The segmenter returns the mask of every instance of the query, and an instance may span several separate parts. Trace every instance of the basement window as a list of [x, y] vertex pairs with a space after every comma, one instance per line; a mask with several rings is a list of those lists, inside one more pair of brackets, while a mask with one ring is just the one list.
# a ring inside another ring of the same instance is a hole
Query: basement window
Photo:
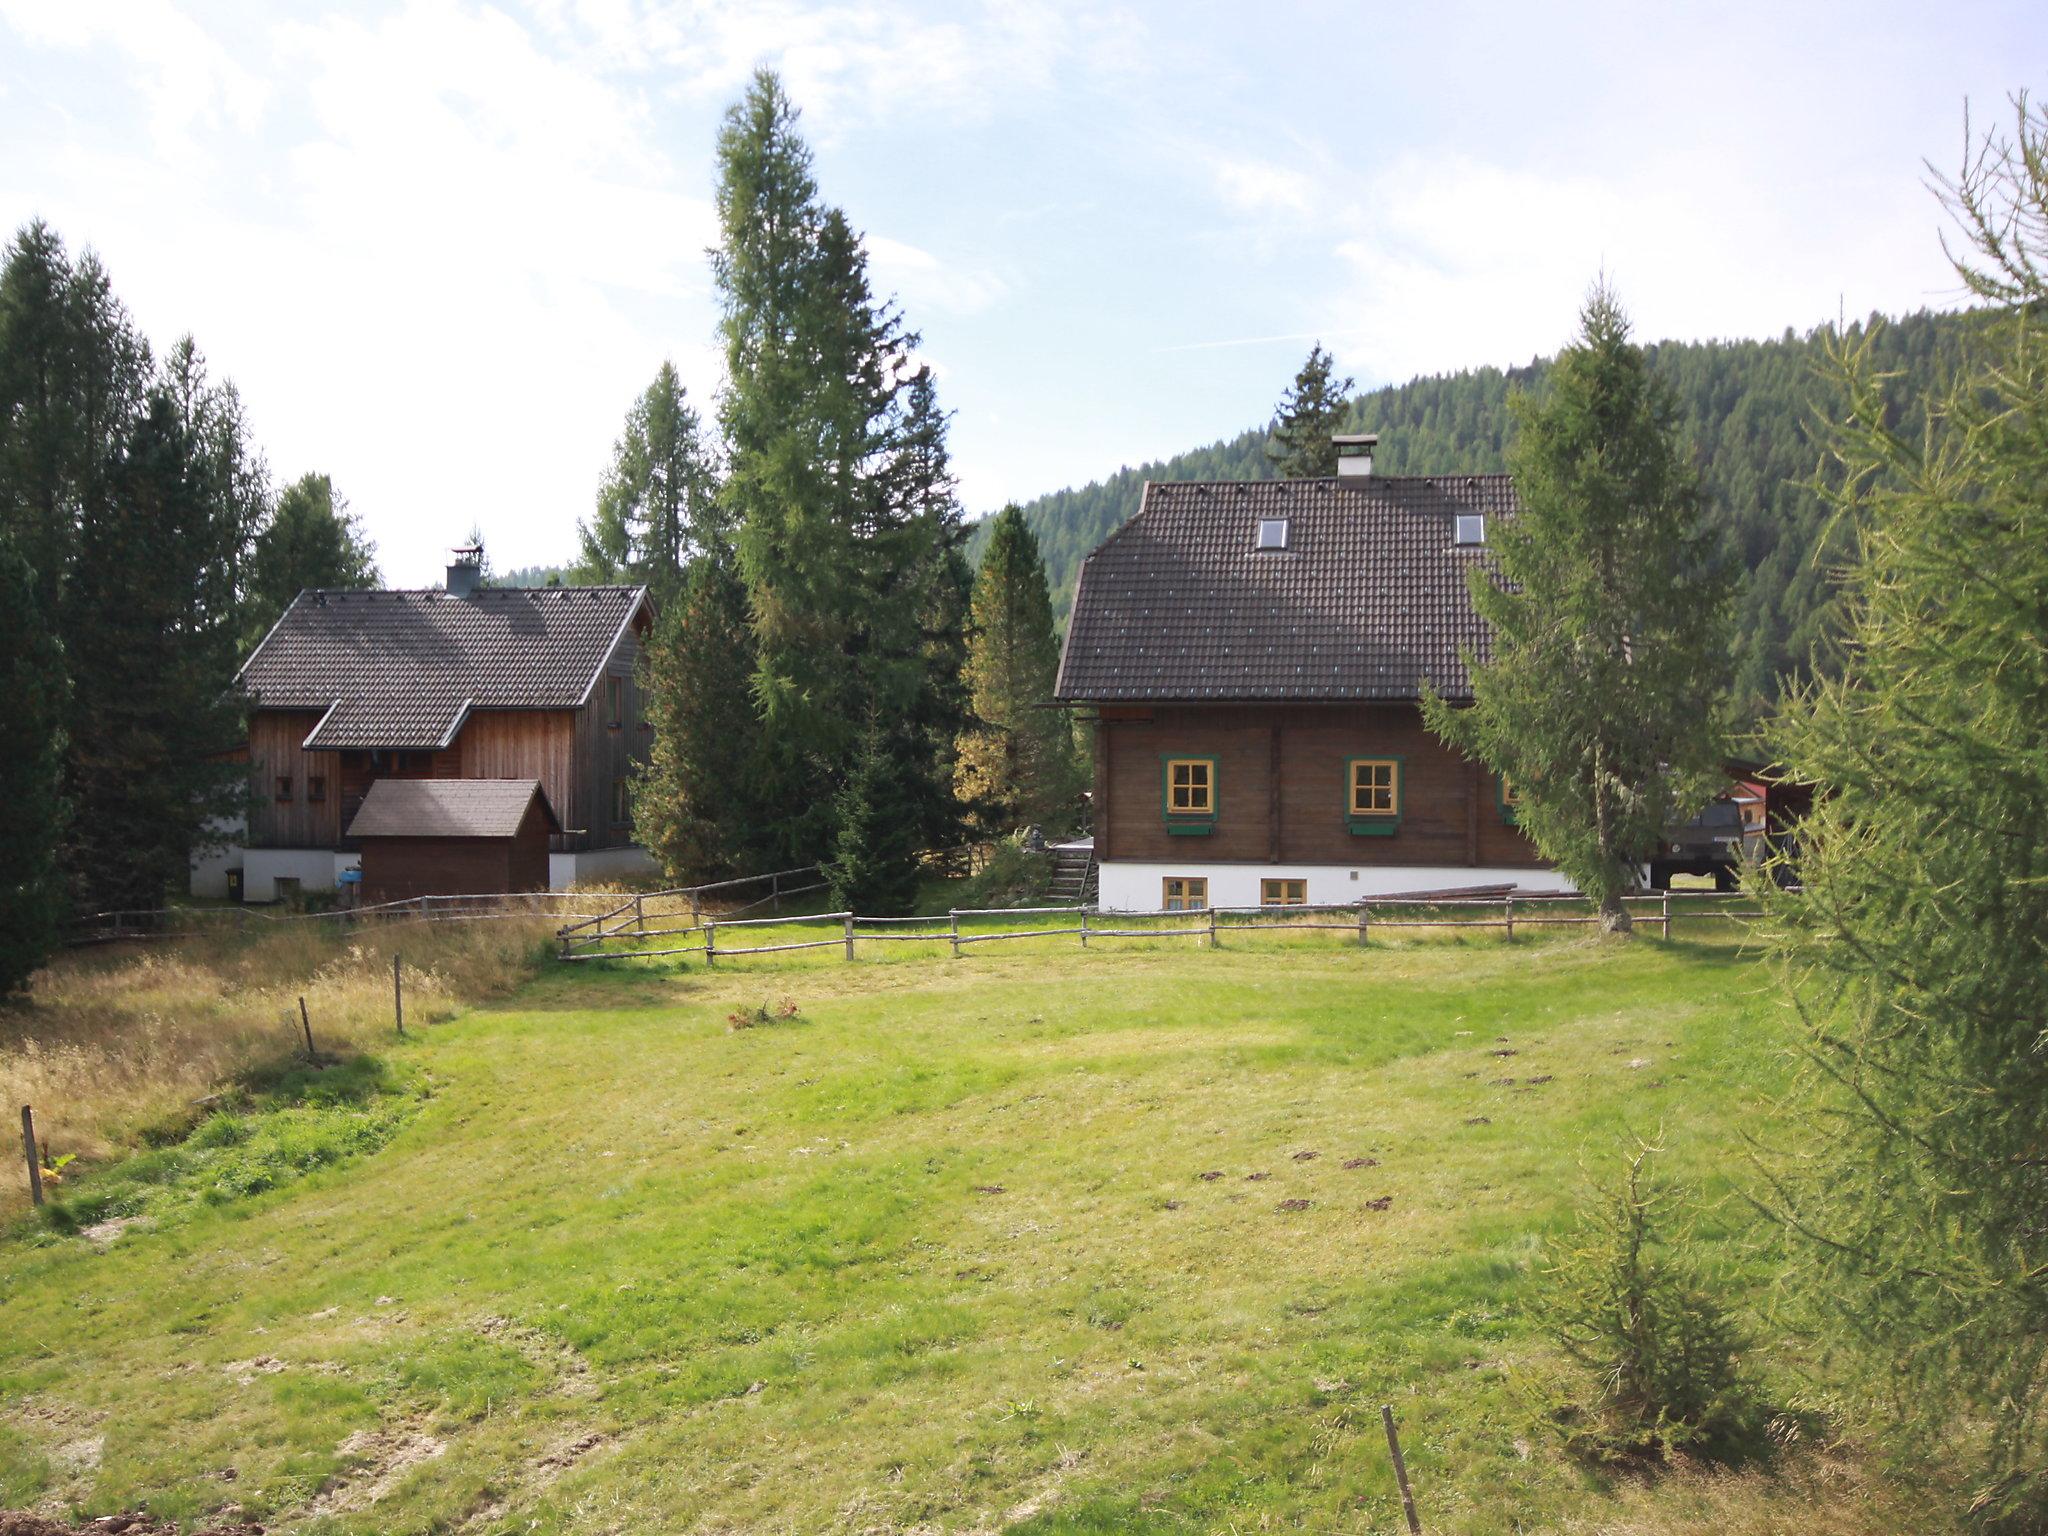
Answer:
[[1286, 550], [1289, 546], [1290, 525], [1288, 519], [1263, 519], [1259, 522], [1255, 548], [1261, 551]]
[[1297, 906], [1306, 905], [1306, 879], [1262, 879], [1260, 902], [1262, 907]]
[[1485, 544], [1485, 518], [1483, 514], [1458, 514], [1455, 518], [1454, 539], [1458, 546], [1476, 546]]
[[1208, 904], [1206, 877], [1165, 877], [1162, 883], [1162, 909], [1169, 912], [1205, 910]]

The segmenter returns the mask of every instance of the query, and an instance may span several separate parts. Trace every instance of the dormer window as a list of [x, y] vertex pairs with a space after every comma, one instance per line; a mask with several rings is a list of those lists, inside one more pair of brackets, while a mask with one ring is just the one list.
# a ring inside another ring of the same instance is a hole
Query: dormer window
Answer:
[[1485, 518], [1483, 514], [1458, 514], [1455, 518], [1454, 542], [1461, 546], [1483, 545], [1485, 541]]
[[1259, 522], [1255, 548], [1262, 551], [1287, 549], [1289, 545], [1289, 519], [1264, 519]]

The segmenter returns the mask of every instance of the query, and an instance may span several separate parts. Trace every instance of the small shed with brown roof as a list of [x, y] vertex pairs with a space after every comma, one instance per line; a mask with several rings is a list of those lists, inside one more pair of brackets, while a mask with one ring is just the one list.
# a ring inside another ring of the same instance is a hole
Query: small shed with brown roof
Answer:
[[381, 779], [371, 785], [347, 831], [360, 846], [364, 903], [405, 900], [427, 895], [479, 895], [547, 889], [549, 882], [549, 836], [561, 826], [538, 779]]

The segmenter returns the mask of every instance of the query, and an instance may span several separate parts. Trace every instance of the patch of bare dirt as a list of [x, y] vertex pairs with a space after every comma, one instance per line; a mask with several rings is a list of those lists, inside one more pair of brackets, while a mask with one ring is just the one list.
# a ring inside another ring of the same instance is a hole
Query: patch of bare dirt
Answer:
[[446, 1443], [417, 1429], [398, 1428], [356, 1431], [336, 1448], [340, 1456], [357, 1459], [361, 1464], [332, 1482], [310, 1506], [314, 1516], [359, 1511], [374, 1505], [390, 1494], [413, 1468], [443, 1455], [447, 1449]]
[[540, 1330], [500, 1316], [491, 1315], [481, 1318], [475, 1326], [486, 1337], [508, 1344], [553, 1377], [553, 1391], [559, 1395], [583, 1397], [596, 1395], [597, 1389], [589, 1377], [588, 1363], [574, 1347]]
[[1378, 1159], [1361, 1155], [1345, 1160], [1341, 1166], [1347, 1170], [1352, 1170], [1378, 1166]]

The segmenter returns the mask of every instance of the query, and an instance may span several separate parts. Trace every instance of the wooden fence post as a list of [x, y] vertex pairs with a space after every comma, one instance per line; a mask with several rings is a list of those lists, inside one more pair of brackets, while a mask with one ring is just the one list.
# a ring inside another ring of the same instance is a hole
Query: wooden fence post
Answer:
[[1207, 937], [1208, 947], [1213, 950], [1217, 947], [1218, 941], [1216, 908], [1212, 905], [1208, 905], [1206, 909], [1207, 913]]
[[702, 919], [700, 897], [697, 889], [691, 888], [688, 893], [690, 908], [691, 926], [697, 927], [702, 925]]
[[705, 943], [705, 961], [708, 968], [715, 966], [715, 938], [716, 924], [714, 920], [704, 923]]
[[22, 1138], [27, 1165], [32, 1204], [39, 1207], [44, 1204], [44, 1193], [31, 1106], [24, 1104], [21, 1111]]
[[1514, 934], [1514, 899], [1511, 893], [1504, 898], [1504, 915], [1507, 940], [1511, 942]]
[[1382, 1405], [1383, 1422], [1407, 1523], [1411, 1536], [1421, 1536], [1422, 1531], [1397, 1434], [1391, 1405]]
[[780, 899], [779, 886], [780, 872], [771, 873], [771, 910], [779, 915], [780, 907]]
[[1362, 898], [1359, 904], [1358, 929], [1358, 941], [1361, 947], [1366, 946], [1368, 939], [1369, 901]]
[[849, 962], [854, 961], [855, 925], [855, 918], [850, 912], [845, 915], [844, 922], [844, 933], [845, 959]]
[[1085, 949], [1088, 943], [1087, 909], [1083, 908], [1079, 915], [1079, 938], [1080, 946]]
[[301, 995], [298, 999], [298, 1003], [304, 1035], [308, 1060], [312, 1061], [317, 1057], [310, 1028], [310, 1023], [305, 998]]
[[957, 960], [960, 956], [960, 940], [958, 916], [958, 909], [949, 909], [949, 921], [952, 958]]
[[393, 962], [394, 1007], [396, 1032], [399, 1037], [404, 1037], [402, 986], [401, 955], [394, 951]]
[[636, 893], [634, 897], [634, 916], [636, 935], [645, 935], [644, 896], [640, 893]]

